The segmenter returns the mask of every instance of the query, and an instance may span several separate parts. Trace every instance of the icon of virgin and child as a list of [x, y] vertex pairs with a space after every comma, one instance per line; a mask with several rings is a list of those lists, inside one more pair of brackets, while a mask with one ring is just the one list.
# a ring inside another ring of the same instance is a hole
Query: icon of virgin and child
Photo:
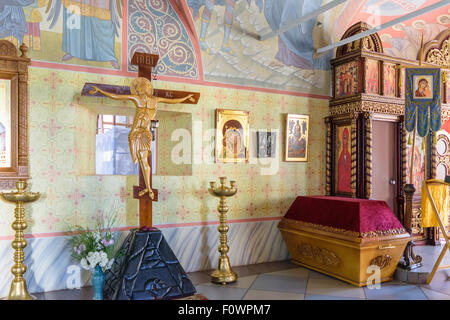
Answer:
[[423, 77], [419, 78], [415, 87], [414, 95], [414, 99], [415, 98], [429, 99], [433, 97], [432, 91], [430, 89], [430, 79], [427, 77]]

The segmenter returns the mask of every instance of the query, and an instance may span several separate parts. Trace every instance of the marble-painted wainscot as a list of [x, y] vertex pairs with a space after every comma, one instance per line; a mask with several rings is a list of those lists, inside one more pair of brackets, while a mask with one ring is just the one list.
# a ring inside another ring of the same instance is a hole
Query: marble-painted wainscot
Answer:
[[[83, 270], [71, 256], [68, 239], [66, 236], [47, 237], [39, 237], [27, 238], [28, 244], [25, 250], [27, 270], [24, 276], [30, 293], [58, 290], [89, 285], [90, 272]], [[229, 255], [232, 266], [236, 266], [275, 261], [287, 260], [290, 256], [279, 231], [277, 227], [279, 219], [266, 221], [230, 223], [228, 235]], [[217, 248], [219, 244], [219, 234], [216, 224], [196, 226], [188, 226], [173, 228], [167, 228], [160, 226], [164, 236], [186, 272], [192, 272], [216, 268], [219, 255]], [[0, 298], [8, 295], [12, 276], [11, 271], [13, 252], [11, 245], [11, 240], [1, 240], [0, 245]], [[118, 244], [124, 239], [128, 231], [117, 232]]]

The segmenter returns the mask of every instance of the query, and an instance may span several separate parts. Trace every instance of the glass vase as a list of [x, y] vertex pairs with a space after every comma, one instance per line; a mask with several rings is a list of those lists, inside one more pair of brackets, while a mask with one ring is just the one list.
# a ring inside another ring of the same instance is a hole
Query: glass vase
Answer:
[[98, 264], [93, 271], [91, 281], [94, 289], [94, 293], [93, 300], [103, 300], [103, 288], [105, 280], [105, 275], [102, 269]]

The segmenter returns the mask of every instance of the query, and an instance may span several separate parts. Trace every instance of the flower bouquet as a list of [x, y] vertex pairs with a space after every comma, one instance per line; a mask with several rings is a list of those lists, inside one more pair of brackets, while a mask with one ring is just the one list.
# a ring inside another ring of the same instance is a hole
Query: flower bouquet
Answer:
[[114, 261], [114, 236], [111, 227], [113, 224], [113, 219], [108, 219], [106, 225], [103, 223], [97, 223], [96, 227], [93, 229], [84, 228], [80, 226], [74, 226], [69, 229], [72, 237], [69, 241], [72, 255], [73, 258], [80, 262], [81, 267], [86, 270], [92, 270], [92, 276], [91, 280], [94, 287], [94, 300], [103, 300], [103, 286], [105, 278], [104, 272], [109, 269], [110, 269]]

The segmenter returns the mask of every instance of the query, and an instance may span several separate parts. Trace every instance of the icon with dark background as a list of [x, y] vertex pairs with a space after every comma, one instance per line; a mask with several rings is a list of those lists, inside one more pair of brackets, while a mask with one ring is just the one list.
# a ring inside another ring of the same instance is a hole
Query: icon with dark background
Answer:
[[274, 132], [257, 132], [257, 156], [258, 158], [262, 158], [275, 157], [276, 147], [276, 133]]

